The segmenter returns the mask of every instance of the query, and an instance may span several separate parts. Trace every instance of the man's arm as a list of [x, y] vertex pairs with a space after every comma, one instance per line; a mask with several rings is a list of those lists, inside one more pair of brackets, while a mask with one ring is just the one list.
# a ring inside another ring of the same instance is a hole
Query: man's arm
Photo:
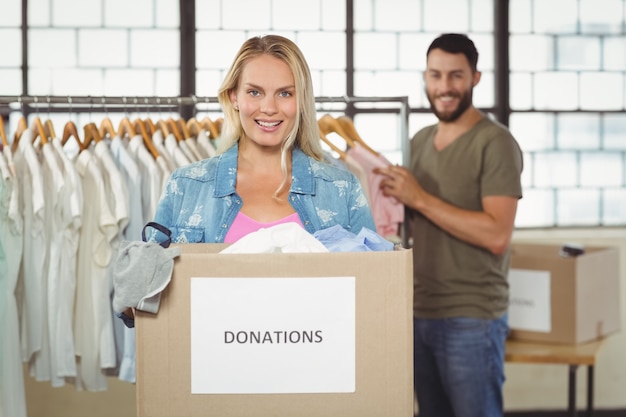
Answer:
[[418, 211], [442, 229], [461, 240], [484, 248], [495, 254], [501, 254], [505, 252], [509, 245], [513, 230], [518, 198], [511, 196], [489, 196], [482, 199], [483, 211], [474, 211], [462, 209], [446, 202], [426, 192], [407, 168], [397, 166], [377, 169], [376, 172], [385, 176], [381, 183], [381, 188], [384, 195], [394, 197], [408, 207]]

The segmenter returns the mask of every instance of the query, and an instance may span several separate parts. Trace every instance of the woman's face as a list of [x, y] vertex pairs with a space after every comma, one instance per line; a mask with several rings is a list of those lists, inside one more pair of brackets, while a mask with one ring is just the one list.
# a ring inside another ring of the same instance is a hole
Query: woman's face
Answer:
[[244, 134], [241, 140], [247, 140], [262, 147], [280, 147], [295, 124], [297, 113], [297, 104], [294, 77], [289, 67], [285, 62], [268, 55], [261, 55], [248, 61], [243, 70], [237, 91], [231, 92], [231, 100], [234, 106], [239, 109], [239, 115]]

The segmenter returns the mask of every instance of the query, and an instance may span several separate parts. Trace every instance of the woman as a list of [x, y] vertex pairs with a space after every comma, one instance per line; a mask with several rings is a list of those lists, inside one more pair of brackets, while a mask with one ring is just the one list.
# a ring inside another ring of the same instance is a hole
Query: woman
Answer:
[[357, 179], [349, 172], [323, 163], [310, 71], [305, 59], [296, 44], [282, 36], [268, 35], [249, 39], [241, 47], [219, 90], [218, 98], [224, 112], [224, 121], [218, 155], [180, 168], [172, 173], [158, 206], [154, 221], [171, 230], [173, 243], [229, 243], [261, 228], [287, 222], [297, 222], [310, 234], [338, 224], [356, 234], [364, 227], [375, 230], [374, 222], [365, 196]]

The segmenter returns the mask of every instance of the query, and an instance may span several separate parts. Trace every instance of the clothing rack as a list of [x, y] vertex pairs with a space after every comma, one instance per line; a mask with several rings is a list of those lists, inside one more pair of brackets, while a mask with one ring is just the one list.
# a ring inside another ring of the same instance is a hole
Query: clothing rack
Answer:
[[[98, 109], [102, 109], [106, 112], [159, 112], [163, 111], [178, 112], [185, 118], [198, 112], [221, 112], [218, 98], [213, 96], [92, 96], [22, 95], [20, 96], [0, 96], [0, 117], [5, 117], [8, 113], [20, 112], [25, 116], [33, 112], [62, 112], [66, 113], [79, 112], [94, 112]], [[400, 117], [400, 124], [399, 128], [402, 159], [402, 165], [409, 166], [409, 133], [408, 129], [410, 108], [407, 96], [384, 97], [326, 96], [316, 96], [315, 101], [319, 106], [317, 112], [345, 112], [349, 108], [352, 114], [365, 113], [397, 113]], [[401, 232], [404, 247], [408, 247], [408, 232], [406, 223]], [[396, 105], [391, 107], [378, 108], [370, 106], [377, 103]], [[361, 106], [365, 104], [370, 104], [369, 108]]]
[[[183, 105], [195, 105], [211, 103], [218, 103], [218, 98], [214, 96], [83, 96], [33, 95], [15, 95], [13, 96], [0, 96], [0, 104], [33, 104], [41, 106], [46, 106], [50, 104], [72, 104], [92, 106], [121, 105], [131, 106], [148, 104], [160, 106]], [[319, 103], [344, 103], [383, 102], [393, 102], [408, 103], [408, 97], [404, 96], [396, 97], [369, 97], [365, 96], [361, 97], [345, 96], [316, 96], [315, 101]]]
[[[101, 109], [107, 112], [159, 112], [164, 111], [177, 112], [182, 114], [187, 113], [191, 110], [191, 114], [201, 111], [206, 112], [221, 112], [219, 105], [218, 98], [214, 96], [84, 96], [32, 95], [0, 96], [0, 115], [3, 117], [13, 112], [20, 112], [27, 115], [33, 112], [60, 113], [85, 113], [94, 112]], [[320, 105], [317, 112], [345, 112], [348, 105], [353, 106], [355, 113], [398, 113], [400, 117], [401, 150], [403, 157], [403, 164], [408, 165], [408, 118], [410, 109], [407, 96], [387, 97], [317, 96], [314, 101]], [[362, 107], [363, 104], [375, 104], [378, 103], [388, 103], [397, 106], [381, 108]]]
[[[139, 108], [143, 110], [147, 109], [163, 110], [164, 108], [177, 109], [192, 107], [199, 109], [205, 108], [209, 110], [220, 111], [218, 98], [214, 96], [95, 96], [21, 95], [19, 96], [0, 96], [0, 113], [5, 114], [9, 112], [18, 111], [26, 113], [36, 110], [43, 110], [57, 112], [88, 112], [97, 109], [105, 109], [113, 111], [126, 111]], [[408, 115], [409, 108], [408, 103], [408, 97], [404, 96], [398, 97], [361, 97], [339, 96], [319, 96], [314, 98], [317, 104], [352, 106], [359, 103], [396, 103], [400, 105], [400, 111], [404, 111]], [[393, 109], [377, 109], [386, 112], [394, 110]], [[357, 109], [359, 113], [362, 109]]]

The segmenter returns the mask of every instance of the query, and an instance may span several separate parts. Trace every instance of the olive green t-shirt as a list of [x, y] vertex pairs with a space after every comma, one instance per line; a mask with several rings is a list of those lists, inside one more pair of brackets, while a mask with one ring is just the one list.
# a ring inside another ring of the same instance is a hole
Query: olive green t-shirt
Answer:
[[[408, 215], [413, 243], [414, 275], [414, 316], [425, 318], [457, 317], [461, 316], [490, 319], [500, 317], [508, 307], [508, 282], [509, 252], [502, 255], [495, 255], [485, 249], [465, 242], [447, 233], [417, 211], [409, 210]], [[522, 170], [522, 153], [515, 139], [504, 126], [484, 116], [477, 124], [441, 151], [436, 150], [433, 143], [437, 125], [422, 128], [413, 138], [410, 145], [410, 169], [425, 190], [448, 203], [467, 210], [482, 211], [482, 198], [488, 196], [510, 196], [521, 198], [522, 194], [520, 175]]]

